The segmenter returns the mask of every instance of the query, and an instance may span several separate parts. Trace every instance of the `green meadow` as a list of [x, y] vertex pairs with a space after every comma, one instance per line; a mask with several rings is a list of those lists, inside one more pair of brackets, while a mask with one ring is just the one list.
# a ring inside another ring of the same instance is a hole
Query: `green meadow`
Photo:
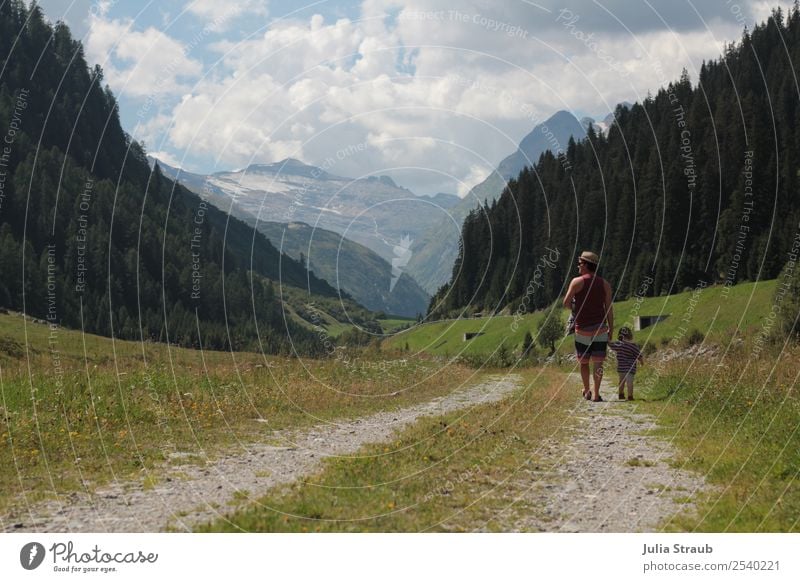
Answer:
[[[639, 334], [638, 341], [651, 343], [657, 348], [637, 377], [636, 401], [625, 405], [652, 416], [658, 425], [649, 434], [674, 444], [674, 455], [666, 460], [672, 467], [701, 473], [707, 482], [703, 490], [666, 492], [687, 508], [659, 526], [667, 531], [748, 532], [797, 532], [800, 528], [800, 403], [796, 390], [800, 367], [800, 347], [777, 340], [765, 331], [776, 283], [770, 281], [727, 289], [709, 288], [673, 296], [621, 302], [615, 306], [619, 325], [631, 323], [634, 314], [671, 316]], [[526, 387], [512, 399], [471, 409], [465, 416], [453, 414], [423, 420], [400, 432], [389, 445], [367, 445], [351, 457], [328, 460], [320, 472], [299, 482], [270, 490], [254, 503], [202, 528], [207, 531], [434, 531], [503, 530], [502, 516], [524, 463], [547, 469], [547, 462], [536, 453], [543, 438], [562, 443], [572, 435], [568, 412], [579, 391], [564, 384], [559, 367], [521, 367]], [[422, 325], [389, 341], [392, 346], [408, 342], [410, 348], [436, 353], [447, 354], [444, 341], [461, 342], [464, 331], [486, 331], [471, 346], [472, 353], [498, 345], [504, 338], [513, 347], [525, 328], [510, 333], [508, 317]], [[680, 358], [662, 359], [665, 350], [695, 343], [710, 350], [700, 357], [687, 352]], [[539, 508], [520, 505], [515, 510], [538, 515]], [[525, 317], [532, 330], [542, 313]], [[688, 341], [695, 329], [704, 336]]]
[[[745, 283], [732, 287], [712, 286], [669, 296], [629, 299], [614, 304], [615, 324], [616, 330], [624, 324], [633, 328], [633, 316], [668, 316], [663, 320], [636, 333], [635, 341], [643, 346], [648, 343], [659, 346], [676, 338], [688, 338], [695, 329], [705, 336], [721, 338], [730, 331], [736, 329], [749, 333], [758, 329], [761, 319], [768, 314], [775, 288], [775, 280], [752, 283]], [[386, 343], [391, 348], [444, 356], [491, 354], [501, 345], [514, 352], [520, 351], [526, 331], [530, 332], [535, 342], [539, 326], [547, 312], [540, 311], [531, 314], [487, 316], [482, 318], [439, 321], [417, 325], [390, 338]], [[571, 353], [573, 349], [572, 337], [568, 337], [557, 346], [560, 353]], [[464, 341], [465, 333], [478, 333], [477, 337]], [[561, 321], [566, 321], [567, 310], [559, 310]]]
[[[512, 330], [513, 316], [422, 324], [375, 345], [347, 353], [360, 365], [347, 365], [335, 357], [316, 360], [176, 348], [162, 344], [119, 341], [47, 325], [12, 313], [0, 315], [0, 460], [10, 470], [0, 473], [0, 507], [98, 486], [114, 478], [157, 482], [162, 468], [215, 457], [240, 443], [269, 437], [273, 430], [310, 426], [323, 420], [350, 418], [432, 399], [468, 382], [479, 381], [484, 373], [459, 365], [443, 365], [442, 356], [487, 354], [501, 345], [518, 352], [525, 330], [535, 336], [542, 313], [524, 315]], [[707, 489], [692, 495], [693, 504], [661, 527], [671, 531], [798, 531], [800, 527], [800, 403], [796, 390], [800, 367], [800, 348], [764, 334], [776, 282], [768, 281], [725, 289], [716, 286], [672, 296], [623, 301], [615, 305], [617, 325], [631, 325], [634, 314], [670, 316], [637, 334], [636, 341], [655, 350], [637, 377], [636, 409], [657, 419], [655, 434], [676, 446], [671, 465], [699, 472], [706, 478]], [[544, 438], [558, 443], [569, 437], [569, 409], [579, 391], [564, 383], [564, 372], [557, 367], [521, 367], [524, 383], [518, 393], [502, 402], [474, 407], [467, 413], [425, 418], [399, 432], [392, 443], [367, 445], [353, 457], [326, 461], [323, 470], [296, 483], [259, 494], [258, 506], [239, 506], [232, 515], [203, 529], [263, 531], [463, 531], [477, 527], [502, 531], [503, 523], [495, 518], [504, 507], [524, 463], [547, 464], [533, 452]], [[712, 351], [665, 360], [664, 351], [697, 343]], [[463, 333], [480, 331], [485, 334], [464, 343]], [[360, 364], [389, 360], [404, 365], [378, 366]], [[571, 340], [558, 346], [562, 354], [572, 351]], [[387, 329], [408, 321], [382, 321]], [[338, 319], [324, 315], [322, 321], [335, 326]], [[519, 506], [515, 510], [536, 513], [538, 508]]]
[[267, 437], [275, 430], [302, 427], [337, 418], [352, 418], [380, 410], [394, 409], [445, 394], [476, 376], [476, 372], [455, 364], [443, 368], [429, 359], [362, 350], [346, 361], [335, 356], [319, 359], [269, 356], [253, 353], [190, 350], [158, 343], [121, 341], [46, 325], [18, 314], [0, 314], [0, 464], [8, 469], [0, 473], [0, 510], [25, 498], [30, 502], [46, 495], [93, 488], [112, 479], [157, 479], [160, 468], [172, 462], [186, 462], [187, 451], [195, 458], [212, 458], [239, 443]]
[[388, 334], [399, 330], [405, 327], [409, 327], [415, 325], [416, 321], [414, 318], [409, 318], [389, 315], [386, 318], [378, 320], [383, 332]]

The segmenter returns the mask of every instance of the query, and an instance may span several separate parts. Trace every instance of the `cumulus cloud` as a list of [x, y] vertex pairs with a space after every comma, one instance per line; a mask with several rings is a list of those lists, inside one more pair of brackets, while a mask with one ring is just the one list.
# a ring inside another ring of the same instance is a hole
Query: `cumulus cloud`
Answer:
[[149, 152], [150, 156], [166, 164], [175, 168], [181, 168], [181, 161], [172, 154], [168, 152], [161, 151]]
[[[739, 13], [712, 3], [649, 2], [634, 7], [621, 0], [575, 0], [566, 14], [555, 1], [542, 0], [540, 9], [528, 3], [474, 3], [456, 10], [445, 0], [366, 0], [350, 18], [325, 19], [318, 14], [301, 19], [279, 19], [261, 33], [242, 40], [229, 36], [207, 47], [220, 59], [191, 89], [182, 88], [166, 137], [170, 147], [182, 150], [188, 158], [212, 155], [220, 166], [242, 167], [250, 163], [296, 157], [342, 175], [403, 172], [403, 183], [420, 192], [454, 191], [463, 194], [503, 157], [514, 151], [518, 141], [538, 123], [560, 109], [604, 115], [621, 100], [635, 101], [677, 77], [683, 67], [696, 71], [702, 61], [718, 57], [723, 43], [740, 38], [743, 17], [750, 21], [759, 3], [743, 3]], [[142, 49], [144, 32], [128, 49], [113, 48], [112, 37], [123, 32], [99, 29], [95, 45], [123, 59], [135, 48]], [[215, 9], [201, 1], [195, 9], [210, 17]], [[177, 75], [169, 86], [175, 92], [181, 87]], [[188, 70], [195, 74], [198, 67], [189, 63]]]
[[244, 15], [263, 17], [268, 16], [268, 2], [264, 0], [238, 0], [234, 2], [226, 2], [218, 0], [192, 0], [184, 6], [187, 12], [200, 18], [213, 30], [221, 31], [229, 28], [234, 20]]
[[86, 44], [86, 53], [90, 62], [100, 63], [104, 68], [106, 79], [117, 92], [124, 96], [133, 98], [156, 97], [191, 89], [185, 82], [200, 75], [203, 69], [201, 62], [188, 56], [185, 45], [152, 26], [141, 31], [135, 30], [133, 20], [107, 19], [101, 14], [91, 16], [91, 24]]

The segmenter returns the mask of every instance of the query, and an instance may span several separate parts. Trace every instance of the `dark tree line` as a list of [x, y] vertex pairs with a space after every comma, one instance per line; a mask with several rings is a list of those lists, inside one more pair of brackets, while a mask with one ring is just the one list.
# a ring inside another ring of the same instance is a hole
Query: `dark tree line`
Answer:
[[[491, 205], [473, 211], [463, 224], [461, 250], [450, 281], [431, 300], [430, 314], [433, 318], [455, 316], [463, 312], [544, 308], [563, 292], [565, 281], [575, 274], [576, 257], [584, 248], [601, 254], [601, 273], [612, 282], [618, 297], [676, 293], [703, 282], [729, 285], [740, 281], [775, 278], [783, 267], [800, 222], [798, 187], [800, 164], [800, 70], [800, 13], [797, 3], [786, 17], [778, 8], [769, 19], [729, 47], [718, 60], [702, 64], [695, 87], [687, 74], [629, 109], [618, 107], [614, 124], [606, 137], [591, 130], [580, 143], [570, 142], [564, 155], [543, 154], [534, 167], [526, 168]], [[555, 254], [559, 254], [555, 266], [542, 260]]]
[[262, 348], [271, 353], [288, 352], [290, 334], [294, 347], [308, 353], [322, 353], [315, 333], [285, 320], [277, 294], [277, 281], [325, 296], [336, 296], [336, 290], [307, 272], [301, 264], [278, 252], [262, 234], [211, 206], [149, 166], [143, 148], [121, 129], [116, 98], [102, 83], [102, 70], [88, 68], [81, 46], [63, 23], [48, 25], [38, 7], [15, 0], [0, 3], [0, 257], [0, 306], [22, 311], [46, 321], [105, 335], [213, 348]]

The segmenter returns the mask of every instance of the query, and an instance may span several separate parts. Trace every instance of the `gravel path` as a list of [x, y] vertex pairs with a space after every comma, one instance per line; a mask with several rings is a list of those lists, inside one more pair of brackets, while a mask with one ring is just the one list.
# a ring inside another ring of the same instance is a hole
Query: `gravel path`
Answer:
[[[362, 445], [390, 440], [395, 432], [428, 415], [438, 415], [477, 404], [501, 400], [522, 384], [519, 375], [497, 376], [449, 395], [392, 412], [383, 412], [351, 421], [321, 425], [306, 431], [273, 431], [265, 435], [269, 442], [251, 444], [248, 449], [199, 465], [183, 465], [169, 469], [161, 484], [147, 489], [140, 483], [115, 483], [91, 495], [74, 493], [57, 501], [46, 502], [24, 513], [11, 514], [2, 519], [6, 531], [87, 532], [150, 532], [171, 529], [191, 532], [192, 526], [220, 517], [251, 496], [258, 498], [269, 488], [297, 480], [318, 470], [324, 457], [353, 455]], [[698, 475], [670, 467], [666, 461], [676, 453], [671, 444], [648, 433], [655, 425], [655, 418], [637, 411], [637, 402], [617, 402], [616, 387], [605, 383], [601, 392], [606, 402], [596, 404], [579, 399], [561, 433], [537, 447], [536, 458], [507, 483], [509, 500], [515, 500], [508, 510], [492, 518], [493, 528], [505, 531], [610, 532], [657, 531], [667, 518], [685, 509], [705, 483]], [[567, 381], [579, 394], [580, 378], [573, 373]]]
[[[648, 433], [656, 425], [653, 416], [637, 412], [637, 402], [617, 401], [617, 387], [605, 382], [600, 388], [604, 403], [593, 403], [581, 399], [572, 411], [573, 419], [577, 421], [565, 439], [563, 434], [542, 446], [541, 463], [520, 472], [525, 476], [514, 483], [520, 507], [528, 508], [525, 512], [513, 508], [497, 520], [506, 531], [590, 532], [655, 532], [669, 517], [689, 509], [697, 492], [706, 487], [703, 478], [696, 474], [670, 467], [666, 461], [677, 453], [670, 443]], [[569, 383], [579, 395], [581, 381], [579, 375], [571, 374]]]
[[254, 442], [246, 451], [228, 455], [201, 466], [185, 465], [169, 469], [163, 482], [148, 489], [141, 483], [115, 483], [92, 494], [74, 493], [59, 500], [46, 502], [23, 512], [13, 513], [1, 519], [6, 531], [25, 532], [153, 532], [168, 528], [191, 532], [192, 526], [216, 518], [232, 509], [231, 502], [245, 500], [251, 493], [256, 497], [271, 487], [291, 482], [318, 469], [323, 458], [353, 454], [364, 444], [389, 440], [394, 432], [427, 415], [439, 415], [470, 406], [500, 400], [522, 385], [518, 375], [494, 377], [476, 385], [430, 401], [392, 412], [383, 412], [351, 421], [322, 425], [304, 432], [279, 431], [266, 434], [271, 444]]

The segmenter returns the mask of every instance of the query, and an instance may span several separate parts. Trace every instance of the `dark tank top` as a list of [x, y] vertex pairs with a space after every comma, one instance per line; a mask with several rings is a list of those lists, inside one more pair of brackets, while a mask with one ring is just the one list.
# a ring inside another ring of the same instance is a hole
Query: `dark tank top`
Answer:
[[576, 317], [576, 326], [579, 328], [584, 328], [604, 323], [606, 316], [604, 280], [599, 276], [592, 274], [586, 274], [582, 276], [584, 281], [583, 288], [575, 295]]

